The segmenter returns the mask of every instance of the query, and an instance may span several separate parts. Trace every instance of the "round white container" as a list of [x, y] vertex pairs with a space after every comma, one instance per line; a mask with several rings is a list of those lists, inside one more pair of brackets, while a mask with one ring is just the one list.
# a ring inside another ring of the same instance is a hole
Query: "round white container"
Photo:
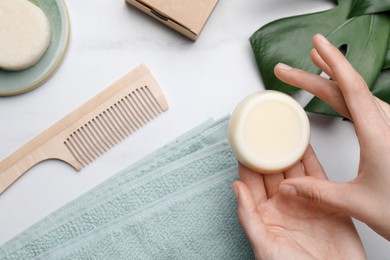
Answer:
[[231, 117], [229, 129], [229, 142], [240, 163], [251, 169], [264, 174], [281, 173], [296, 164], [302, 157], [309, 144], [310, 138], [310, 126], [308, 118], [302, 107], [291, 97], [281, 92], [268, 90], [254, 93], [241, 101], [234, 111]]

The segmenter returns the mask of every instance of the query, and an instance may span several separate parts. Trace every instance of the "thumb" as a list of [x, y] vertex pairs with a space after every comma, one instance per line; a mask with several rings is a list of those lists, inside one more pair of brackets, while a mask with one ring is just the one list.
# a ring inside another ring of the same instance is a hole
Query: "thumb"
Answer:
[[309, 176], [305, 177], [290, 178], [283, 181], [279, 187], [279, 192], [287, 196], [296, 195], [307, 199], [319, 205], [331, 207], [349, 215], [354, 215], [358, 214], [361, 206], [360, 195], [353, 185], [349, 183], [339, 183], [333, 182], [323, 179], [322, 179]]

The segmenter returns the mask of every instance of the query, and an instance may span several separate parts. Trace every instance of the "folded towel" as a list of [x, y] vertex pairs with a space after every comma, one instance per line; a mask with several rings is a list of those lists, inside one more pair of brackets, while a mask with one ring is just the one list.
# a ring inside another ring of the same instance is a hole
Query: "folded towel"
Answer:
[[235, 200], [231, 190], [231, 184], [237, 177], [237, 165], [236, 160], [227, 142], [227, 128], [228, 118], [215, 122], [209, 121], [173, 141], [139, 162], [125, 169], [95, 188], [59, 209], [2, 246], [0, 250], [0, 259], [244, 259], [254, 258], [249, 244], [237, 220]]

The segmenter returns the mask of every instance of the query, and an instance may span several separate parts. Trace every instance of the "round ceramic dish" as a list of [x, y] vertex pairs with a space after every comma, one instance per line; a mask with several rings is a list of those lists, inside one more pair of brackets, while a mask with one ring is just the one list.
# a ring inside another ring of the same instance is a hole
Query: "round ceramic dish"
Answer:
[[63, 0], [30, 0], [40, 7], [47, 16], [51, 27], [51, 39], [50, 44], [44, 55], [41, 58], [35, 65], [25, 70], [13, 72], [13, 71], [0, 70], [0, 96], [6, 96], [20, 94], [36, 88], [51, 76], [61, 61], [67, 48], [70, 30], [69, 19], [66, 6]]

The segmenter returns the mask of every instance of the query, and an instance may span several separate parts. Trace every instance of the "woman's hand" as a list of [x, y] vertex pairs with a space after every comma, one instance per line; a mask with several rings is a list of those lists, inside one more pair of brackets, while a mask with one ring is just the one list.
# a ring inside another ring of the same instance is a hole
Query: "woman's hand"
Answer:
[[275, 73], [280, 80], [308, 91], [326, 102], [342, 115], [350, 119], [354, 124], [360, 147], [360, 160], [357, 177], [348, 183], [336, 183], [315, 177], [289, 178], [281, 183], [279, 191], [285, 194], [297, 195], [320, 206], [329, 206], [344, 214], [351, 216], [367, 224], [374, 230], [390, 241], [390, 226], [389, 222], [390, 216], [390, 106], [372, 95], [362, 77], [358, 74], [339, 50], [331, 44], [321, 35], [314, 35], [313, 40], [314, 47], [310, 54], [312, 61], [332, 79], [329, 79], [287, 66], [279, 63], [275, 68]]
[[336, 210], [298, 196], [289, 196], [278, 192], [279, 184], [285, 180], [292, 180], [298, 177], [309, 176], [325, 181], [326, 176], [311, 147], [309, 146], [301, 162], [283, 174], [269, 175], [263, 175], [252, 171], [239, 164], [240, 181], [233, 183], [233, 189], [236, 195], [238, 203], [238, 216], [241, 224], [250, 240], [257, 259], [365, 259], [364, 249], [350, 217], [340, 213]]

